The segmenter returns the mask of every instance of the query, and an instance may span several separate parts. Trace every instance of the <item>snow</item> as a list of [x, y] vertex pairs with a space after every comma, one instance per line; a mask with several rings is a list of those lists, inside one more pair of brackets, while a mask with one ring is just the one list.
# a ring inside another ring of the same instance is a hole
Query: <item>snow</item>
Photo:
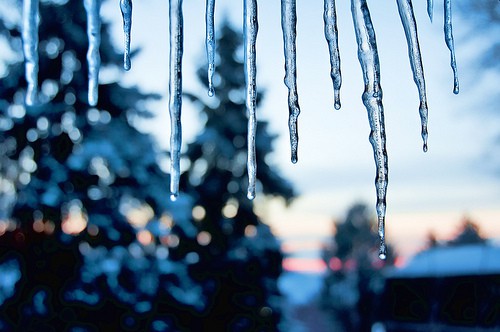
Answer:
[[488, 244], [471, 244], [467, 245], [442, 247], [433, 248], [422, 252], [413, 257], [406, 266], [391, 271], [388, 275], [390, 277], [409, 277], [413, 278], [422, 277], [435, 277], [456, 276], [475, 275], [500, 274], [500, 246]]

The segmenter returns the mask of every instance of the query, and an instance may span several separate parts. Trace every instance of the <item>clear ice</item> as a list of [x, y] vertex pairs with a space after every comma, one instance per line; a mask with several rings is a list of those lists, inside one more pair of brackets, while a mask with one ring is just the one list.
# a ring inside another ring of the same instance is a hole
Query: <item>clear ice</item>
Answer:
[[170, 180], [171, 199], [175, 200], [179, 192], [180, 170], [180, 153], [182, 141], [181, 115], [182, 99], [182, 67], [183, 45], [183, 23], [182, 0], [169, 0], [169, 11], [170, 58], [169, 81], [169, 110], [171, 125], [170, 147], [171, 151]]
[[246, 106], [248, 117], [248, 131], [247, 138], [248, 144], [247, 167], [249, 182], [248, 186], [247, 197], [251, 200], [255, 198], [256, 174], [257, 169], [256, 158], [256, 150], [255, 146], [257, 125], [256, 114], [257, 93], [256, 88], [256, 42], [258, 29], [257, 8], [257, 0], [244, 0], [244, 15], [243, 24], [244, 46], [244, 61], [246, 88]]
[[337, 110], [341, 108], [340, 97], [340, 90], [342, 81], [341, 77], [340, 62], [340, 56], [338, 42], [338, 33], [335, 0], [324, 0], [324, 33], [328, 44], [330, 57], [330, 63], [331, 67], [330, 74], [333, 83], [334, 93], [334, 108]]
[[39, 0], [24, 0], [23, 5], [23, 22], [22, 29], [23, 49], [25, 60], [25, 76], [27, 83], [26, 104], [30, 106], [34, 104], [37, 98], [39, 62], [38, 51], [38, 35], [39, 13]]
[[459, 91], [459, 85], [457, 69], [455, 55], [453, 34], [452, 31], [452, 19], [451, 0], [444, 0], [444, 30], [446, 45], [450, 51], [451, 61], [450, 63], [453, 71], [454, 78], [454, 82], [453, 93], [458, 95]]
[[206, 49], [208, 65], [208, 94], [211, 98], [215, 92], [213, 84], [213, 78], [215, 70], [215, 55], [216, 47], [214, 22], [215, 4], [215, 0], [206, 0], [206, 19]]
[[123, 66], [125, 70], [129, 71], [131, 67], [130, 52], [131, 31], [132, 19], [132, 0], [120, 0], [120, 7], [122, 15], [123, 22], [124, 38], [124, 62]]
[[100, 18], [100, 12], [101, 0], [84, 0], [84, 5], [87, 15], [87, 34], [89, 45], [87, 53], [88, 73], [88, 101], [90, 106], [96, 106], [98, 99], [98, 84], [100, 65], [101, 61], [99, 51], [100, 43], [101, 39], [100, 32], [101, 23]]
[[285, 63], [285, 75], [284, 82], [288, 89], [289, 127], [291, 150], [291, 159], [292, 163], [297, 163], [298, 159], [298, 117], [300, 113], [300, 109], [298, 101], [297, 84], [296, 53], [296, 24], [297, 20], [296, 11], [296, 0], [281, 0], [281, 20], [283, 35]]
[[429, 18], [432, 23], [433, 20], [433, 0], [427, 0], [427, 11]]
[[380, 68], [375, 34], [366, 0], [351, 0], [351, 7], [356, 36], [358, 47], [358, 58], [362, 69], [365, 88], [362, 98], [364, 104], [367, 110], [371, 130], [369, 138], [373, 148], [376, 165], [376, 175], [375, 182], [377, 198], [376, 208], [378, 219], [378, 232], [380, 240], [379, 255], [380, 259], [385, 259], [386, 255], [385, 230], [386, 196], [388, 180], [388, 163], [387, 158], [384, 113], [382, 101], [382, 91], [380, 83]]
[[413, 8], [411, 0], [397, 0], [399, 13], [404, 29], [408, 46], [408, 52], [414, 80], [418, 90], [420, 102], [419, 110], [421, 122], [421, 134], [423, 141], [423, 150], [427, 152], [427, 143], [428, 133], [427, 129], [428, 115], [428, 109], [426, 91], [424, 73], [418, 37], [416, 20], [415, 20]]

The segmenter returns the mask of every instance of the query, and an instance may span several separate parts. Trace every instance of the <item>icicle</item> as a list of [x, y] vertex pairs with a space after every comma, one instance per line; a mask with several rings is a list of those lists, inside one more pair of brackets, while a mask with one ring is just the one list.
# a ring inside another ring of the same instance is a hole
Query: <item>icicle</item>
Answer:
[[124, 38], [124, 62], [123, 66], [125, 70], [129, 71], [131, 67], [130, 52], [131, 31], [132, 19], [132, 0], [120, 0], [120, 7], [122, 15], [123, 22]]
[[283, 33], [285, 62], [285, 75], [284, 82], [288, 89], [289, 126], [291, 150], [291, 159], [292, 163], [297, 163], [298, 159], [298, 155], [297, 151], [298, 147], [298, 129], [297, 122], [300, 111], [298, 100], [297, 86], [296, 53], [296, 23], [297, 19], [296, 14], [296, 0], [281, 0], [281, 20]]
[[25, 76], [27, 83], [26, 104], [30, 106], [36, 103], [38, 86], [38, 72], [39, 68], [38, 61], [38, 35], [39, 13], [39, 0], [24, 0], [23, 5], [23, 24], [22, 28], [23, 48], [25, 60]]
[[341, 79], [340, 62], [340, 57], [338, 43], [338, 35], [336, 11], [335, 4], [335, 0], [324, 0], [324, 29], [325, 37], [328, 43], [330, 58], [330, 62], [331, 68], [330, 75], [332, 79], [334, 90], [334, 108], [337, 110], [341, 108], [340, 97], [340, 89], [342, 81]]
[[215, 52], [216, 48], [215, 41], [214, 15], [215, 9], [215, 0], [206, 0], [206, 49], [208, 64], [208, 96], [212, 97], [215, 92], [213, 85], [213, 78], [215, 70]]
[[243, 22], [244, 46], [244, 60], [246, 87], [246, 105], [248, 117], [248, 133], [247, 137], [248, 143], [248, 148], [247, 165], [249, 181], [247, 196], [250, 200], [255, 198], [256, 174], [256, 150], [255, 146], [257, 122], [256, 117], [256, 101], [257, 97], [256, 84], [256, 41], [258, 29], [257, 10], [257, 0], [244, 0], [244, 18]]
[[433, 20], [433, 0], [427, 0], [427, 11], [429, 18], [432, 23]]
[[100, 12], [101, 0], [84, 0], [84, 5], [87, 15], [87, 34], [89, 43], [89, 47], [87, 52], [88, 72], [89, 81], [88, 84], [88, 101], [90, 106], [96, 106], [98, 99], [98, 81], [100, 65], [100, 57], [99, 50], [101, 37], [100, 36]]
[[413, 74], [414, 81], [418, 88], [420, 103], [419, 110], [421, 121], [421, 134], [423, 141], [423, 149], [425, 153], [427, 150], [427, 141], [428, 133], [427, 129], [428, 115], [428, 111], [424, 73], [417, 30], [417, 26], [411, 0], [397, 0], [399, 14], [404, 28], [408, 46], [408, 50], [410, 62]]
[[451, 66], [453, 71], [454, 79], [454, 84], [453, 93], [458, 95], [459, 91], [459, 85], [457, 69], [455, 56], [453, 35], [452, 30], [452, 19], [451, 4], [451, 0], [444, 0], [444, 29], [446, 45], [450, 51], [451, 57]]
[[376, 176], [375, 181], [377, 196], [376, 208], [378, 217], [378, 232], [380, 239], [379, 258], [386, 259], [385, 229], [386, 195], [388, 180], [388, 168], [383, 104], [382, 103], [382, 90], [380, 84], [380, 72], [378, 55], [375, 34], [372, 24], [369, 11], [366, 0], [351, 0], [351, 7], [356, 36], [358, 47], [358, 57], [362, 68], [365, 88], [362, 98], [368, 114], [371, 129], [370, 140], [373, 148], [376, 165]]
[[179, 192], [180, 168], [180, 153], [182, 141], [181, 115], [182, 99], [182, 67], [183, 45], [183, 23], [182, 0], [170, 0], [169, 13], [170, 53], [169, 91], [169, 109], [171, 125], [171, 133], [170, 140], [171, 150], [170, 187], [172, 200], [176, 200]]

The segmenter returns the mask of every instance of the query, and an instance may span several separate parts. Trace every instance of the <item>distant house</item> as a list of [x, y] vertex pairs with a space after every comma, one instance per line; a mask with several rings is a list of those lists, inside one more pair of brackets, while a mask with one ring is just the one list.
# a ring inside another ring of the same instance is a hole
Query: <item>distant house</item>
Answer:
[[500, 331], [500, 246], [487, 242], [482, 243], [452, 246], [438, 246], [417, 254], [406, 266], [392, 270], [387, 273], [384, 287], [379, 299], [379, 304], [377, 308], [377, 321], [372, 328], [372, 332], [398, 331], [464, 331], [484, 332]]

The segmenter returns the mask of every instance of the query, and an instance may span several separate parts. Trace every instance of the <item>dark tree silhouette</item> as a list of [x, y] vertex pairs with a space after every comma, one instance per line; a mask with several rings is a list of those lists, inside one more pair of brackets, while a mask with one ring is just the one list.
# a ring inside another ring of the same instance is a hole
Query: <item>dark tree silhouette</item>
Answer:
[[[0, 331], [63, 331], [72, 328], [86, 331], [177, 330], [203, 302], [202, 289], [189, 278], [187, 262], [178, 262], [168, 259], [168, 243], [172, 244], [176, 238], [169, 227], [170, 219], [165, 217], [160, 221], [162, 214], [169, 211], [178, 226], [189, 225], [190, 210], [187, 198], [172, 208], [168, 196], [168, 176], [158, 166], [159, 153], [152, 138], [134, 128], [134, 119], [153, 116], [145, 107], [144, 101], [159, 96], [142, 93], [137, 87], [124, 87], [103, 72], [106, 83], [99, 86], [99, 101], [95, 109], [87, 104], [87, 53], [86, 17], [82, 1], [41, 1], [40, 5], [39, 50], [40, 65], [38, 102], [33, 106], [26, 106], [23, 101], [26, 89], [20, 30], [20, 6], [1, 6], [0, 34], [16, 55], [1, 74], [0, 99], [0, 273], [9, 290], [0, 289]], [[123, 58], [113, 47], [108, 32], [108, 25], [104, 23], [101, 28], [100, 53], [103, 67], [108, 73], [121, 70]], [[139, 226], [131, 213], [139, 210], [150, 212], [142, 214], [143, 223]], [[155, 246], [155, 236], [162, 240], [167, 246]]]
[[[243, 63], [237, 52], [241, 49], [242, 35], [225, 23], [218, 32], [216, 76], [214, 86], [217, 94], [211, 100], [191, 93], [185, 95], [198, 105], [205, 120], [204, 129], [188, 147], [185, 158], [189, 160], [189, 168], [180, 180], [183, 191], [194, 198], [193, 216], [197, 230], [197, 236], [190, 241], [182, 241], [173, 255], [184, 258], [194, 254], [197, 261], [190, 270], [191, 276], [202, 284], [208, 300], [207, 308], [201, 315], [193, 330], [269, 331], [276, 330], [280, 315], [278, 291], [276, 281], [282, 270], [281, 265], [282, 256], [276, 239], [267, 225], [263, 224], [255, 213], [253, 202], [246, 197], [248, 179], [246, 169], [247, 145], [246, 141], [247, 119], [245, 108], [245, 91]], [[291, 185], [278, 175], [271, 165], [266, 162], [266, 158], [272, 150], [273, 136], [268, 131], [266, 122], [258, 121], [256, 146], [259, 188], [262, 194], [280, 196], [289, 201], [294, 195]], [[208, 90], [206, 66], [198, 69], [198, 77]]]
[[335, 222], [335, 233], [323, 251], [323, 258], [328, 268], [324, 278], [321, 301], [323, 307], [331, 313], [335, 320], [342, 322], [346, 331], [366, 331], [370, 329], [376, 291], [382, 280], [381, 268], [393, 264], [394, 257], [394, 251], [392, 247], [388, 246], [388, 258], [384, 261], [380, 260], [378, 256], [379, 239], [377, 234], [374, 220], [370, 215], [369, 210], [366, 205], [358, 203], [353, 205], [348, 211], [344, 220]]

